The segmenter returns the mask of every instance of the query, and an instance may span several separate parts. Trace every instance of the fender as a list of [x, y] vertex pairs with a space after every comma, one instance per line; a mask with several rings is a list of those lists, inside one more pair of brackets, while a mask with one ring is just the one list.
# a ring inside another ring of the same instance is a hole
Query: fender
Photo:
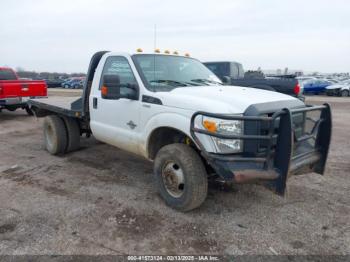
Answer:
[[[187, 114], [179, 113], [180, 112], [174, 113], [166, 112], [157, 114], [152, 116], [145, 124], [144, 130], [140, 135], [141, 140], [140, 141], [140, 152], [145, 158], [149, 159], [148, 150], [149, 152], [148, 146], [149, 140], [153, 132], [154, 131], [159, 128], [166, 127], [179, 130], [185, 134], [189, 137], [191, 137], [190, 131], [190, 127], [191, 117], [194, 112], [187, 111]], [[173, 124], [176, 123], [176, 125]]]

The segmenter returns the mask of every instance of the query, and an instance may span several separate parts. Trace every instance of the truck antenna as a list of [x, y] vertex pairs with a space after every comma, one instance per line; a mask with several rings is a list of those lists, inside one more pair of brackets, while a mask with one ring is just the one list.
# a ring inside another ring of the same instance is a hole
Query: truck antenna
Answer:
[[154, 24], [154, 52], [156, 50], [157, 46], [157, 26], [158, 25]]
[[[156, 54], [155, 54], [157, 46], [157, 26], [158, 25], [154, 24], [154, 77], [153, 79], [155, 82], [156, 78]], [[153, 91], [155, 92], [156, 91], [155, 88], [156, 90], [155, 86]]]

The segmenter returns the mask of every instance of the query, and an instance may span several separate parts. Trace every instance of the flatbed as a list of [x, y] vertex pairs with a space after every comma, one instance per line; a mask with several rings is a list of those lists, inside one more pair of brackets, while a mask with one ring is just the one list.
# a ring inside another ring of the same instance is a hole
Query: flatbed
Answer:
[[36, 113], [39, 114], [44, 114], [45, 111], [56, 112], [54, 113], [65, 115], [71, 117], [75, 117], [80, 118], [82, 115], [81, 97], [80, 96], [70, 97], [57, 97], [53, 96], [51, 97], [39, 99], [32, 99], [29, 101], [30, 105], [35, 107], [40, 108], [41, 112]]

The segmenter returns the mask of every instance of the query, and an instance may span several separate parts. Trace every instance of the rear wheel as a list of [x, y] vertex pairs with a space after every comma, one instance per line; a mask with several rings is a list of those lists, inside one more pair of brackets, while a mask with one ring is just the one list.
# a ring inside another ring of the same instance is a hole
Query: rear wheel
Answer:
[[55, 115], [52, 115], [45, 117], [44, 124], [44, 134], [45, 144], [47, 151], [53, 155], [57, 155], [62, 154], [65, 152], [67, 146], [68, 140], [66, 128], [63, 120], [59, 117]]
[[208, 183], [206, 171], [201, 159], [195, 150], [184, 144], [171, 144], [160, 149], [155, 159], [154, 166], [154, 174], [158, 189], [160, 194], [168, 205], [173, 208], [183, 211], [188, 211], [198, 207], [203, 203], [207, 195]]
[[69, 117], [65, 117], [65, 116], [61, 118], [63, 119], [67, 132], [67, 136], [68, 140], [67, 143], [67, 147], [65, 150], [65, 152], [71, 152], [79, 149], [80, 145], [80, 128], [78, 123], [76, 119]]
[[340, 96], [343, 97], [348, 97], [349, 95], [349, 91], [347, 90], [343, 90], [340, 92]]

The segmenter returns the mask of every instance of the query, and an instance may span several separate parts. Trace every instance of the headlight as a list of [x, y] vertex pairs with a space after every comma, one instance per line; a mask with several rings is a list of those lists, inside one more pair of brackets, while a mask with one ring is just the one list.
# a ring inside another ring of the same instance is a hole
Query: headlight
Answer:
[[[202, 120], [202, 128], [212, 133], [227, 135], [243, 135], [243, 122], [240, 120], [226, 120], [208, 117], [204, 116]], [[232, 153], [236, 153], [242, 151], [243, 147], [243, 141], [240, 139], [224, 139], [212, 136], [211, 138], [215, 146], [217, 153], [227, 154]]]

